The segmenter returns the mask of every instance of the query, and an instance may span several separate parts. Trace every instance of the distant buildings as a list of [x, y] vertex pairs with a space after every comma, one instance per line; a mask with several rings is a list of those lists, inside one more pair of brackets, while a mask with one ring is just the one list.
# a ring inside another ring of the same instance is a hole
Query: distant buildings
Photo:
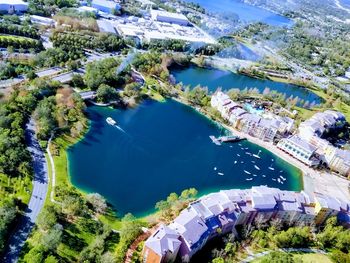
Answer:
[[0, 13], [11, 13], [9, 14], [15, 13], [19, 13], [26, 12], [28, 8], [28, 3], [25, 2], [21, 0], [0, 0]]
[[35, 15], [31, 15], [30, 18], [32, 23], [40, 24], [41, 25], [48, 26], [52, 27], [55, 26], [55, 21], [53, 19], [45, 17]]
[[112, 14], [116, 11], [119, 11], [121, 8], [121, 6], [117, 3], [113, 1], [103, 0], [92, 0], [91, 3], [91, 7], [96, 9], [102, 12]]
[[118, 18], [113, 21], [114, 26], [119, 34], [125, 37], [130, 37], [134, 39], [138, 42], [149, 42], [161, 40], [181, 40], [185, 42], [215, 44], [216, 40], [198, 27], [190, 23], [186, 17], [180, 13], [173, 13], [156, 10], [152, 10], [141, 18], [133, 16]]
[[350, 225], [350, 204], [332, 197], [323, 195], [316, 193], [311, 196], [304, 192], [283, 191], [276, 188], [269, 188], [265, 186], [259, 186], [244, 190], [226, 190], [204, 196], [192, 203], [185, 209], [180, 214], [172, 223], [167, 226], [162, 225], [156, 231], [145, 243], [143, 251], [143, 262], [149, 263], [160, 262], [173, 262], [176, 258], [184, 262], [188, 262], [192, 256], [196, 253], [210, 240], [215, 237], [231, 232], [236, 235], [236, 226], [248, 225], [258, 221], [262, 222], [274, 219], [280, 219], [283, 224], [304, 224], [309, 225], [313, 223], [317, 225], [321, 225], [331, 216], [337, 216], [340, 221], [346, 225]]
[[163, 11], [155, 10], [151, 10], [151, 16], [153, 20], [161, 22], [171, 23], [180, 25], [185, 26], [189, 25], [189, 21], [188, 21], [187, 17], [179, 13], [174, 13]]
[[238, 130], [258, 138], [262, 140], [271, 142], [275, 138], [277, 133], [280, 132], [281, 133], [290, 132], [293, 127], [294, 121], [289, 118], [284, 118], [274, 115], [270, 114], [269, 118], [265, 118], [258, 115], [249, 113], [240, 105], [234, 102], [230, 99], [228, 95], [220, 91], [219, 91], [212, 95], [211, 100], [211, 106], [219, 111], [224, 119], [228, 120], [233, 127]]

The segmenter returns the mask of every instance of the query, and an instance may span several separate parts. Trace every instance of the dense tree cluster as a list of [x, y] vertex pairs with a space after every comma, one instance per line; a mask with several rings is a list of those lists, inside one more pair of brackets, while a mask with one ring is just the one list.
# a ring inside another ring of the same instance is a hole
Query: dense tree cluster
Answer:
[[29, 5], [29, 12], [32, 14], [44, 16], [51, 16], [51, 14], [55, 13], [58, 9], [66, 7], [73, 7], [78, 5], [78, 1], [76, 0], [30, 0], [28, 1]]
[[0, 254], [2, 253], [6, 243], [6, 238], [9, 231], [9, 227], [15, 218], [17, 213], [16, 209], [15, 204], [12, 200], [5, 198], [4, 200], [0, 200]]
[[1, 35], [0, 38], [0, 47], [4, 47], [6, 48], [10, 46], [17, 49], [35, 49], [33, 50], [39, 51], [43, 49], [43, 46], [41, 41], [30, 38], [21, 37], [13, 36]]
[[32, 38], [37, 39], [41, 36], [40, 35], [37, 28], [33, 27], [34, 26], [27, 25], [21, 26], [23, 25], [12, 24], [8, 22], [2, 22], [4, 23], [0, 23], [0, 33], [7, 34], [22, 36]]
[[[335, 217], [327, 220], [324, 228], [318, 229], [312, 226], [296, 226], [282, 225], [280, 220], [276, 219], [268, 222], [262, 218], [257, 218], [252, 226], [245, 226], [241, 229], [239, 243], [230, 235], [223, 239], [225, 245], [223, 249], [213, 249], [213, 255], [215, 262], [231, 262], [236, 260], [240, 251], [244, 248], [241, 246], [248, 246], [249, 244], [250, 249], [272, 249], [295, 248], [319, 248], [329, 252], [334, 262], [349, 262], [350, 258], [350, 230], [338, 225]], [[268, 256], [263, 258], [261, 262], [298, 262], [291, 253], [279, 252], [271, 252]]]
[[82, 52], [80, 53], [68, 51], [68, 52], [65, 51], [60, 48], [48, 48], [48, 49], [37, 54], [37, 55], [34, 59], [34, 64], [39, 67], [50, 67], [62, 64], [70, 60], [75, 60], [83, 56]]
[[96, 90], [101, 84], [105, 84], [114, 87], [121, 81], [120, 76], [117, 75], [117, 70], [120, 64], [120, 61], [114, 58], [108, 58], [103, 60], [90, 63], [86, 66], [86, 73], [84, 76], [84, 81], [87, 87], [91, 89]]
[[38, 94], [35, 92], [31, 92], [27, 94], [23, 94], [19, 95], [19, 92], [15, 92], [7, 103], [0, 105], [0, 172], [13, 176], [23, 174], [29, 174], [31, 170], [30, 165], [31, 157], [26, 149], [24, 127], [26, 122], [30, 114], [35, 108], [38, 98]]
[[87, 31], [75, 32], [65, 32], [55, 31], [50, 38], [53, 43], [54, 47], [58, 47], [67, 52], [71, 51], [79, 54], [83, 52], [84, 49], [90, 49], [105, 52], [118, 51], [125, 47], [124, 41], [119, 37], [113, 34], [103, 33], [95, 33]]

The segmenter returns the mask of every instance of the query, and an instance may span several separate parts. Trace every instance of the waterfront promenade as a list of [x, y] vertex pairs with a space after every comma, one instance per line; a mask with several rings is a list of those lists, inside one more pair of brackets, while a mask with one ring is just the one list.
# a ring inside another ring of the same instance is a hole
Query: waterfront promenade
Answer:
[[350, 181], [345, 178], [339, 176], [325, 171], [318, 171], [307, 166], [286, 153], [278, 148], [270, 142], [266, 142], [259, 139], [251, 136], [245, 133], [240, 132], [227, 125], [221, 124], [227, 129], [237, 136], [244, 137], [249, 141], [264, 148], [293, 165], [302, 171], [303, 175], [303, 185], [304, 191], [309, 194], [315, 192], [321, 193], [327, 195], [338, 198], [342, 200], [350, 200], [350, 190], [349, 192]]

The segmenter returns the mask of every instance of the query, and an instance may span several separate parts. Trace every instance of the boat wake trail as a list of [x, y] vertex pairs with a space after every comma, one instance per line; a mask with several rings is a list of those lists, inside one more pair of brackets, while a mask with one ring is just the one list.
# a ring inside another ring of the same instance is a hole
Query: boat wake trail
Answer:
[[120, 126], [116, 125], [113, 126], [115, 127], [119, 130], [126, 134], [126, 133]]

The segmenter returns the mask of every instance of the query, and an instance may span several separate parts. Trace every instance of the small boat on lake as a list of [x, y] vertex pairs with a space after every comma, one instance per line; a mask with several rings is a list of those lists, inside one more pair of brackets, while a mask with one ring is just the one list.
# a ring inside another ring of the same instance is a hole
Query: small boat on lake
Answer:
[[106, 121], [108, 124], [113, 126], [116, 125], [117, 122], [112, 118], [111, 117], [107, 117], [106, 120]]
[[281, 179], [279, 178], [277, 178], [278, 183], [281, 183]]
[[257, 165], [254, 165], [255, 169], [260, 170], [260, 166], [259, 168]]
[[215, 172], [217, 169], [217, 167], [214, 167]]
[[246, 178], [246, 181], [252, 181], [254, 179], [252, 178]]
[[255, 177], [257, 177], [257, 175], [255, 174], [252, 175]]
[[272, 167], [269, 167], [267, 168], [273, 171], [276, 169]]
[[267, 176], [263, 174], [262, 177], [266, 177]]
[[237, 161], [234, 161], [234, 164], [237, 164]]
[[251, 173], [248, 171], [244, 170], [245, 173], [250, 175]]
[[274, 178], [271, 179], [274, 181], [276, 181], [276, 179]]
[[242, 155], [238, 154], [236, 155], [239, 157]]
[[249, 152], [245, 152], [246, 154], [251, 156], [253, 155]]
[[224, 175], [224, 173], [218, 172], [218, 175], [222, 175], [220, 176]]
[[260, 149], [258, 153], [259, 154], [253, 154], [252, 156], [256, 158], [261, 159], [261, 157], [259, 155], [261, 151]]

